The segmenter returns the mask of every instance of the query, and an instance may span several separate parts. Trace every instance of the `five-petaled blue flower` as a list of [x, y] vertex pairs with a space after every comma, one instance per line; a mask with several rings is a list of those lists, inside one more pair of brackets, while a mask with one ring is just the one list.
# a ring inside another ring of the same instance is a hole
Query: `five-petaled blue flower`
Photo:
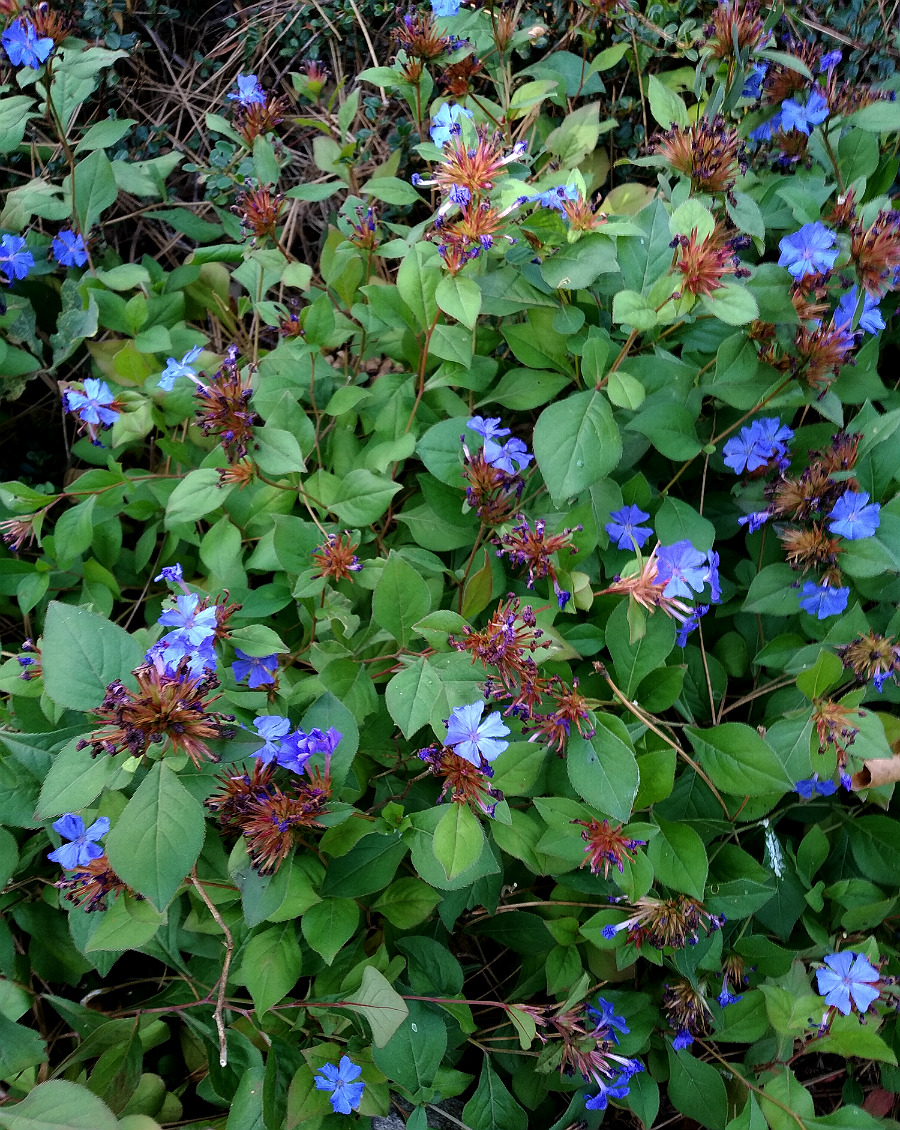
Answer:
[[510, 429], [500, 426], [502, 420], [498, 417], [484, 418], [480, 416], [473, 416], [467, 422], [466, 427], [474, 431], [486, 440], [493, 440], [510, 435]]
[[724, 445], [723, 452], [725, 465], [738, 474], [754, 471], [766, 465], [773, 459], [784, 460], [787, 454], [786, 442], [793, 438], [793, 431], [776, 417], [755, 420], [748, 426], [741, 429], [737, 436], [733, 437]]
[[167, 359], [167, 365], [158, 382], [158, 387], [166, 391], [170, 391], [178, 377], [186, 376], [192, 378], [196, 378], [196, 372], [192, 365], [202, 351], [203, 347], [198, 345], [193, 347], [178, 361], [171, 357]]
[[264, 684], [274, 684], [278, 662], [277, 654], [261, 657], [252, 657], [236, 647], [235, 651], [237, 658], [232, 664], [232, 672], [236, 681], [240, 682], [249, 675], [248, 688], [252, 690], [257, 688]]
[[158, 619], [159, 624], [177, 629], [176, 634], [182, 637], [186, 643], [197, 647], [214, 635], [217, 625], [217, 613], [215, 604], [198, 610], [200, 598], [196, 593], [176, 596], [176, 608], [164, 611]]
[[346, 1056], [342, 1056], [338, 1066], [328, 1063], [324, 1064], [314, 1078], [316, 1090], [331, 1091], [330, 1102], [335, 1113], [350, 1114], [359, 1107], [365, 1084], [357, 1081], [363, 1070]]
[[38, 37], [34, 25], [26, 19], [18, 19], [7, 27], [0, 37], [0, 41], [11, 63], [15, 66], [26, 66], [36, 70], [46, 61], [54, 47], [54, 39], [47, 37]]
[[870, 495], [865, 492], [855, 492], [848, 489], [835, 503], [829, 515], [829, 531], [851, 540], [860, 540], [873, 536], [880, 526], [880, 503], [869, 503]]
[[576, 201], [581, 197], [577, 185], [571, 184], [555, 186], [535, 195], [527, 198], [528, 202], [535, 203], [542, 207], [554, 209], [561, 213], [565, 212], [565, 202], [570, 201]]
[[[885, 322], [875, 297], [864, 291], [863, 304], [858, 323], [860, 329], [875, 335], [885, 328]], [[858, 288], [854, 286], [842, 296], [834, 313], [834, 320], [836, 325], [845, 326], [851, 326], [858, 304]]]
[[814, 89], [808, 96], [806, 103], [802, 105], [793, 99], [788, 99], [783, 102], [781, 108], [781, 128], [786, 131], [796, 130], [808, 136], [813, 126], [821, 123], [828, 117], [829, 111], [826, 99], [818, 89]]
[[605, 1038], [611, 1038], [614, 1042], [618, 1043], [615, 1030], [625, 1035], [629, 1034], [630, 1030], [626, 1024], [624, 1018], [615, 1014], [614, 1005], [603, 998], [598, 998], [596, 1007], [589, 1005], [584, 1006], [589, 1019], [595, 1023], [597, 1029], [606, 1029]]
[[460, 6], [460, 0], [431, 0], [433, 14], [438, 17], [450, 17], [458, 14]]
[[880, 994], [880, 989], [873, 986], [880, 981], [880, 972], [862, 955], [850, 950], [824, 956], [825, 968], [817, 969], [816, 974], [818, 992], [825, 997], [825, 1004], [835, 1008], [845, 1016], [850, 1014], [854, 1004], [860, 1013], [865, 1013]]
[[636, 545], [639, 550], [653, 533], [652, 528], [639, 524], [649, 519], [649, 514], [645, 512], [635, 505], [627, 505], [610, 514], [611, 521], [605, 525], [605, 529], [610, 538], [615, 541], [618, 549], [631, 549]]
[[96, 843], [109, 831], [110, 823], [108, 817], [100, 817], [86, 830], [82, 816], [67, 813], [53, 823], [52, 827], [59, 835], [70, 841], [49, 854], [48, 858], [60, 864], [63, 868], [70, 870], [87, 865], [90, 861], [103, 855], [103, 849]]
[[238, 74], [237, 79], [237, 92], [227, 93], [227, 100], [237, 101], [242, 106], [249, 106], [253, 104], [265, 104], [266, 96], [255, 74]]
[[119, 416], [119, 412], [109, 407], [115, 399], [107, 384], [99, 379], [89, 377], [84, 380], [84, 392], [68, 388], [63, 394], [64, 406], [66, 411], [77, 414], [83, 422], [92, 425], [111, 426]]
[[834, 587], [823, 583], [820, 587], [812, 582], [805, 582], [802, 588], [802, 594], [799, 602], [800, 608], [821, 620], [844, 612], [847, 606], [849, 594], [849, 587]]
[[272, 715], [260, 715], [255, 718], [254, 725], [259, 736], [263, 738], [265, 743], [254, 755], [266, 764], [278, 758], [281, 748], [281, 740], [287, 736], [291, 726], [290, 721], [284, 717]]
[[460, 120], [462, 116], [473, 118], [473, 112], [461, 106], [444, 102], [433, 117], [429, 133], [435, 146], [443, 147], [454, 135], [458, 135], [461, 131]]
[[27, 249], [25, 239], [14, 235], [3, 235], [0, 239], [0, 264], [11, 287], [13, 280], [20, 280], [26, 278], [29, 272], [34, 265], [34, 259], [31, 251]]
[[447, 724], [446, 746], [452, 747], [455, 753], [479, 769], [484, 761], [490, 762], [500, 755], [509, 745], [505, 738], [510, 732], [498, 713], [494, 713], [483, 719], [484, 701], [453, 708]]
[[805, 799], [812, 799], [814, 795], [828, 796], [833, 795], [837, 789], [837, 785], [832, 781], [828, 780], [820, 781], [817, 772], [810, 778], [801, 780], [795, 783], [795, 790], [799, 795]]
[[741, 98], [756, 99], [760, 97], [762, 89], [762, 84], [768, 69], [767, 64], [763, 63], [755, 63], [748, 70], [741, 93]]
[[483, 448], [485, 462], [492, 466], [509, 474], [515, 474], [517, 464], [519, 470], [524, 470], [534, 458], [522, 440], [512, 436], [502, 446], [491, 439], [486, 439]]
[[624, 1073], [607, 1082], [595, 1075], [593, 1079], [600, 1089], [598, 1094], [586, 1099], [585, 1108], [592, 1110], [606, 1110], [609, 1098], [620, 1099], [625, 1098], [629, 1092], [630, 1073]]
[[688, 1029], [679, 1029], [672, 1043], [673, 1050], [680, 1051], [688, 1047], [694, 1042], [694, 1038]]
[[84, 266], [88, 260], [87, 250], [82, 235], [70, 229], [64, 229], [55, 236], [51, 244], [53, 253], [58, 263], [65, 267]]
[[688, 540], [683, 540], [666, 547], [660, 546], [657, 555], [659, 564], [657, 577], [659, 581], [667, 582], [662, 595], [669, 597], [684, 597], [691, 598], [695, 592], [700, 593], [709, 577], [709, 569], [707, 565], [707, 555], [694, 548]]
[[835, 234], [818, 220], [804, 225], [796, 232], [781, 239], [779, 243], [780, 254], [778, 265], [786, 267], [793, 278], [800, 279], [808, 275], [824, 273], [832, 269], [839, 255], [839, 250], [835, 245]]

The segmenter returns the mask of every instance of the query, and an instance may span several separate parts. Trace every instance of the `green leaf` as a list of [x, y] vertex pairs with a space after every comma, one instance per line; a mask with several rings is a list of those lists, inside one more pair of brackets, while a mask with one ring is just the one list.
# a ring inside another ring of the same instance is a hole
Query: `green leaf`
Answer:
[[541, 413], [534, 430], [533, 444], [538, 465], [555, 504], [560, 507], [605, 476], [617, 465], [622, 453], [622, 441], [608, 402], [602, 393], [586, 391], [551, 405]]
[[290, 652], [290, 650], [277, 633], [264, 624], [252, 624], [241, 628], [234, 629], [229, 635], [229, 641], [247, 655], [254, 657], [262, 657]]
[[783, 616], [796, 614], [798, 610], [798, 592], [792, 587], [797, 575], [787, 564], [777, 563], [765, 567], [754, 576], [741, 611]]
[[685, 128], [688, 124], [688, 114], [686, 106], [682, 98], [667, 86], [655, 75], [650, 74], [648, 81], [647, 93], [652, 116], [663, 130], [667, 130], [674, 124]]
[[544, 260], [541, 266], [541, 274], [546, 284], [554, 289], [579, 290], [589, 288], [601, 274], [615, 272], [617, 268], [614, 242], [608, 236], [595, 232], [584, 235], [575, 244], [565, 244]]
[[689, 1052], [674, 1052], [669, 1044], [668, 1048], [669, 1072], [668, 1095], [676, 1110], [711, 1130], [724, 1130], [727, 1120], [727, 1099], [725, 1087], [721, 1074], [714, 1066], [694, 1058]]
[[157, 911], [148, 901], [138, 901], [128, 894], [116, 899], [104, 914], [89, 938], [85, 947], [86, 954], [104, 951], [121, 952], [140, 948], [154, 936], [165, 919], [164, 913]]
[[461, 325], [448, 326], [443, 324], [435, 326], [429, 341], [429, 355], [450, 361], [467, 369], [471, 368], [473, 353], [473, 342], [472, 333]]
[[812, 700], [822, 695], [842, 680], [844, 671], [843, 664], [834, 653], [823, 649], [819, 654], [814, 666], [799, 673], [796, 680], [798, 688], [808, 699]]
[[79, 812], [88, 805], [101, 793], [114, 766], [109, 757], [94, 757], [90, 747], [77, 748], [80, 739], [76, 738], [67, 744], [55, 755], [42, 787], [36, 811], [36, 818], [43, 819], [59, 816], [68, 812]]
[[233, 488], [233, 484], [222, 485], [222, 481], [216, 468], [202, 468], [189, 471], [179, 482], [169, 497], [166, 507], [165, 523], [168, 528], [186, 522], [193, 522], [205, 517], [222, 507]]
[[646, 393], [643, 386], [637, 379], [621, 370], [609, 373], [606, 386], [607, 395], [614, 406], [627, 409], [631, 411], [636, 411], [644, 401]]
[[650, 839], [646, 851], [647, 857], [653, 868], [656, 880], [675, 890], [683, 892], [699, 900], [703, 899], [708, 867], [706, 852], [699, 836], [689, 825], [670, 822], [658, 819], [659, 833]]
[[635, 755], [623, 723], [613, 716], [598, 715], [595, 720], [595, 734], [589, 741], [575, 731], [570, 734], [566, 762], [569, 779], [578, 794], [589, 804], [618, 820], [625, 821], [629, 819], [639, 783], [639, 773]]
[[[106, 209], [117, 200], [118, 190], [111, 162], [102, 149], [97, 149], [74, 167], [74, 193], [75, 209], [81, 233], [88, 233]], [[64, 182], [64, 188], [69, 180], [68, 176]]]
[[612, 318], [614, 323], [629, 325], [636, 331], [646, 331], [655, 327], [658, 320], [658, 315], [652, 303], [640, 294], [631, 290], [621, 290], [614, 295]]
[[505, 1130], [525, 1130], [528, 1125], [528, 1117], [525, 1111], [515, 1100], [492, 1068], [489, 1057], [485, 1055], [477, 1090], [462, 1110], [462, 1121], [472, 1130], [494, 1130], [501, 1127]]
[[421, 1088], [431, 1086], [447, 1046], [447, 1034], [444, 1022], [439, 1015], [418, 1001], [407, 1001], [409, 1014], [386, 1045], [380, 1048], [376, 1046], [373, 1053], [375, 1064], [382, 1073], [412, 1094]]
[[420, 656], [415, 662], [401, 669], [390, 681], [385, 690], [385, 702], [391, 717], [408, 740], [429, 722], [435, 705], [440, 695], [442, 687], [440, 678], [430, 665], [427, 658]]
[[845, 118], [844, 124], [854, 126], [871, 133], [895, 132], [900, 130], [900, 104], [894, 101], [879, 101], [863, 108]]
[[895, 1054], [884, 1040], [870, 1027], [861, 1025], [856, 1016], [845, 1018], [836, 1016], [829, 1033], [815, 1043], [816, 1052], [837, 1054], [846, 1058], [852, 1057], [897, 1065], [897, 1059]]
[[405, 559], [392, 550], [374, 589], [372, 604], [372, 616], [375, 622], [387, 631], [404, 647], [408, 644], [414, 633], [414, 625], [430, 611], [431, 599], [427, 585], [420, 575]]
[[[0, 1011], [0, 1074], [5, 1079], [10, 1079], [43, 1062], [48, 1058], [46, 1044], [37, 1031], [12, 1021]], [[2, 1110], [7, 1108], [0, 1108], [0, 1124], [2, 1124]]]
[[537, 407], [550, 401], [571, 382], [569, 378], [553, 372], [523, 368], [516, 368], [505, 372], [494, 389], [480, 404], [495, 403], [512, 410], [523, 411]]
[[715, 220], [711, 212], [695, 198], [689, 196], [672, 214], [670, 218], [670, 231], [673, 236], [683, 235], [689, 237], [695, 230], [700, 240], [711, 234], [715, 226]]
[[488, 550], [484, 549], [483, 566], [476, 572], [471, 574], [463, 589], [462, 614], [467, 620], [471, 620], [486, 608], [490, 602], [493, 589], [493, 574]]
[[267, 424], [263, 427], [252, 429], [257, 444], [252, 457], [265, 475], [279, 475], [305, 471], [306, 467], [301, 448], [295, 435], [291, 432]]
[[[298, 980], [302, 966], [302, 954], [296, 934], [296, 924], [292, 921], [271, 926], [252, 937], [244, 949], [241, 967], [242, 975], [253, 1000], [257, 1016], [261, 1016], [284, 997]], [[315, 905], [306, 914], [317, 910]]]
[[373, 905], [372, 909], [383, 915], [393, 925], [402, 930], [407, 930], [424, 922], [441, 900], [441, 896], [419, 878], [409, 876], [394, 880]]
[[401, 489], [400, 484], [366, 470], [359, 469], [351, 471], [342, 478], [335, 501], [328, 507], [346, 526], [355, 527], [368, 525], [378, 520], [386, 511], [394, 495]]
[[405, 256], [398, 272], [397, 287], [401, 296], [416, 318], [418, 325], [425, 331], [434, 323], [438, 310], [436, 299], [436, 291], [442, 276], [439, 265], [439, 254], [433, 244], [421, 241], [414, 244], [409, 253]]
[[753, 293], [744, 286], [733, 282], [728, 282], [710, 294], [701, 296], [702, 304], [710, 314], [729, 325], [742, 325], [750, 322], [759, 317], [759, 308]]
[[51, 1080], [38, 1085], [18, 1103], [0, 1105], [0, 1125], [7, 1130], [118, 1130], [119, 1123], [112, 1111], [96, 1096], [83, 1086], [64, 1080]]
[[108, 684], [119, 679], [130, 683], [130, 672], [140, 664], [145, 651], [138, 642], [119, 626], [89, 610], [53, 601], [48, 607], [43, 638], [43, 676], [46, 693], [58, 705], [80, 711], [99, 706], [105, 695]]
[[811, 1094], [796, 1078], [790, 1068], [784, 1067], [779, 1074], [764, 1085], [765, 1095], [777, 1100], [778, 1105], [766, 1097], [760, 1096], [760, 1105], [771, 1130], [799, 1130], [798, 1121], [805, 1125], [814, 1115], [814, 1102]]
[[758, 796], [777, 793], [782, 794], [792, 788], [792, 784], [780, 760], [755, 729], [742, 723], [725, 723], [700, 731], [688, 727], [685, 731], [702, 767], [716, 786], [724, 792], [737, 796]]
[[610, 617], [606, 632], [606, 644], [613, 661], [618, 687], [629, 699], [633, 698], [643, 679], [664, 666], [667, 658], [674, 648], [676, 628], [674, 622], [657, 611], [647, 617], [644, 635], [632, 642], [630, 638], [627, 620], [627, 603], [620, 602]]
[[452, 881], [475, 864], [482, 852], [484, 836], [480, 823], [466, 804], [451, 803], [447, 806], [434, 830], [433, 849], [436, 859], [441, 863], [448, 880]]
[[336, 954], [352, 937], [359, 922], [359, 907], [352, 899], [334, 898], [326, 898], [312, 907], [302, 916], [301, 923], [303, 935], [310, 947], [318, 953], [328, 965], [331, 965]]
[[106, 838], [107, 855], [114, 870], [131, 888], [147, 897], [159, 910], [167, 906], [199, 856], [205, 833], [203, 809], [163, 761], [156, 763], [138, 787]]
[[458, 275], [442, 277], [436, 289], [435, 298], [438, 306], [443, 312], [471, 330], [475, 327], [481, 307], [482, 295], [479, 286], [470, 278]]
[[349, 1010], [365, 1017], [371, 1027], [373, 1044], [377, 1048], [385, 1048], [400, 1026], [409, 1016], [409, 1008], [404, 1000], [393, 988], [384, 975], [371, 965], [366, 965], [364, 969], [360, 989], [346, 1001]]
[[110, 119], [97, 122], [88, 128], [74, 150], [75, 155], [116, 144], [120, 140], [138, 123], [136, 119], [125, 118], [121, 119]]
[[677, 404], [657, 402], [649, 405], [638, 412], [636, 416], [626, 424], [625, 430], [637, 432], [645, 436], [661, 454], [670, 459], [681, 461], [693, 458], [701, 451], [701, 445], [697, 437], [693, 418], [686, 408]]
[[395, 177], [386, 176], [372, 178], [359, 190], [361, 195], [372, 195], [377, 199], [389, 204], [409, 206], [422, 202], [422, 197], [410, 183]]

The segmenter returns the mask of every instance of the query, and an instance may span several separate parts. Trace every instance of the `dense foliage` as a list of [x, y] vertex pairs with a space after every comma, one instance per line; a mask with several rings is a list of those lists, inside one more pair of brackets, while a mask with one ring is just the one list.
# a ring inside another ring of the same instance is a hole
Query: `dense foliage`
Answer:
[[[869, 61], [857, 38], [873, 13], [851, 5], [834, 25], [748, 0], [664, 8], [613, 0], [535, 11], [441, 0], [402, 13], [311, 5], [309, 58], [292, 58], [291, 13], [252, 11], [220, 25], [225, 42], [154, 119], [128, 84], [154, 51], [176, 81], [155, 9], [132, 29], [117, 5], [62, 9], [2, 0], [3, 306], [0, 351], [9, 480], [0, 483], [4, 660], [0, 670], [0, 1125], [11, 1130], [153, 1130], [166, 1125], [287, 1130], [394, 1117], [413, 1130], [444, 1123], [475, 1130], [670, 1124], [683, 1116], [711, 1130], [857, 1130], [896, 1125], [900, 818], [893, 792], [900, 775], [900, 398], [894, 380], [900, 237], [896, 28], [887, 24]], [[290, 73], [265, 75], [279, 43]]]

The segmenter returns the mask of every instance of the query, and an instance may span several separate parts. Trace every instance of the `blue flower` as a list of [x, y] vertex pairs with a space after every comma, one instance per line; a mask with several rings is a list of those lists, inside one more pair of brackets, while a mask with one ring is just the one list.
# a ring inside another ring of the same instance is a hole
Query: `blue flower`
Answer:
[[805, 105], [801, 105], [793, 99], [787, 99], [782, 103], [781, 112], [781, 126], [784, 131], [796, 130], [808, 136], [813, 126], [819, 124], [827, 118], [829, 113], [828, 105], [826, 100], [818, 89], [814, 89], [809, 95]]
[[68, 388], [62, 395], [66, 411], [77, 414], [82, 421], [90, 425], [101, 425], [107, 427], [113, 424], [119, 416], [119, 412], [109, 407], [114, 401], [114, 396], [106, 383], [94, 378], [86, 378], [84, 382], [84, 392]]
[[752, 534], [756, 532], [768, 521], [771, 516], [768, 510], [756, 512], [738, 518], [738, 524], [744, 526], [748, 526], [748, 532]]
[[158, 382], [158, 387], [166, 391], [171, 390], [176, 379], [183, 376], [195, 378], [197, 374], [191, 365], [202, 351], [202, 346], [193, 346], [178, 362], [173, 357], [167, 358], [167, 365]]
[[577, 201], [580, 197], [580, 193], [576, 185], [572, 184], [559, 185], [527, 198], [528, 202], [535, 203], [542, 207], [554, 209], [564, 214], [566, 201]]
[[192, 643], [188, 636], [178, 631], [174, 631], [164, 636], [151, 647], [144, 658], [146, 663], [158, 663], [168, 676], [175, 675], [183, 661], [187, 660], [187, 674], [194, 675], [215, 670], [216, 664], [216, 657], [213, 643], [214, 637], [210, 636], [204, 639], [198, 644]]
[[561, 588], [555, 576], [553, 579], [553, 587], [559, 609], [563, 610], [571, 598], [571, 592]]
[[741, 93], [741, 98], [756, 99], [760, 97], [762, 89], [762, 84], [768, 69], [767, 63], [755, 63], [750, 68], [747, 73]]
[[814, 795], [829, 796], [834, 794], [837, 790], [837, 786], [832, 780], [820, 781], [817, 773], [810, 778], [798, 781], [795, 785], [795, 789], [802, 798], [811, 800]]
[[709, 569], [703, 567], [707, 565], [707, 555], [695, 549], [688, 540], [683, 540], [667, 547], [660, 547], [657, 554], [659, 563], [657, 580], [667, 582], [662, 594], [667, 597], [692, 597], [694, 593], [701, 592], [709, 576]]
[[749, 134], [750, 139], [758, 141], [770, 141], [781, 127], [781, 115], [779, 110], [774, 116], [753, 129]]
[[433, 117], [429, 133], [435, 146], [443, 147], [453, 136], [461, 133], [461, 127], [459, 123], [461, 115], [473, 119], [473, 112], [456, 104], [451, 104], [444, 102]]
[[727, 983], [725, 983], [717, 999], [719, 1006], [723, 1009], [729, 1005], [738, 1002], [743, 999], [743, 994], [733, 994], [728, 990]]
[[331, 726], [326, 733], [315, 727], [308, 734], [298, 729], [283, 739], [276, 757], [278, 764], [300, 774], [311, 756], [321, 753], [328, 759], [334, 752], [342, 737], [342, 733]]
[[629, 1034], [630, 1030], [626, 1024], [624, 1018], [615, 1014], [613, 1004], [603, 998], [598, 998], [596, 1007], [587, 1004], [585, 1010], [588, 1016], [595, 1024], [598, 1029], [606, 1029], [608, 1034], [605, 1038], [611, 1038], [616, 1042], [615, 1030], [625, 1035]]
[[64, 229], [55, 236], [52, 242], [52, 251], [59, 264], [65, 267], [84, 266], [88, 260], [87, 250], [82, 235], [70, 229]]
[[802, 595], [799, 602], [800, 608], [821, 620], [844, 612], [847, 606], [849, 594], [849, 587], [833, 587], [823, 583], [820, 587], [812, 582], [805, 582], [802, 589]]
[[[863, 330], [876, 335], [885, 328], [885, 322], [876, 299], [869, 292], [864, 292], [863, 308], [858, 321], [858, 327]], [[851, 326], [858, 304], [858, 288], [854, 286], [841, 297], [834, 315], [835, 325]]]
[[11, 63], [15, 66], [26, 66], [36, 70], [46, 61], [54, 47], [54, 39], [47, 37], [38, 37], [34, 26], [29, 20], [17, 19], [0, 35], [0, 41]]
[[782, 238], [779, 243], [780, 254], [778, 265], [786, 267], [793, 278], [800, 279], [808, 275], [828, 272], [834, 266], [840, 251], [835, 245], [835, 234], [818, 221], [803, 225], [797, 232]]
[[154, 577], [154, 581], [160, 581], [164, 580], [168, 582], [179, 583], [183, 582], [183, 575], [182, 566], [178, 563], [172, 566], [163, 567], [160, 573]]
[[816, 974], [818, 992], [825, 997], [825, 1004], [835, 1008], [845, 1016], [850, 1014], [854, 1004], [860, 1013], [865, 1013], [880, 994], [880, 989], [873, 987], [880, 979], [880, 972], [873, 967], [864, 955], [849, 950], [824, 956], [825, 968], [817, 969]]
[[281, 749], [281, 739], [286, 737], [291, 725], [289, 719], [279, 716], [260, 715], [255, 718], [254, 725], [259, 736], [263, 738], [265, 743], [254, 755], [266, 764], [277, 758]]
[[687, 1029], [679, 1029], [672, 1043], [673, 1050], [680, 1051], [688, 1047], [694, 1042], [694, 1038]]
[[829, 515], [829, 528], [831, 532], [852, 540], [860, 540], [873, 536], [880, 526], [880, 503], [869, 503], [870, 495], [865, 492], [855, 492], [848, 489], [835, 503]]
[[464, 186], [455, 184], [451, 184], [448, 193], [448, 201], [455, 204], [464, 205], [470, 201], [471, 197], [470, 190]]
[[176, 632], [168, 634], [181, 636], [188, 645], [197, 647], [214, 636], [217, 626], [217, 615], [216, 606], [212, 605], [202, 609], [197, 609], [200, 599], [197, 593], [176, 596], [176, 608], [163, 611], [157, 622], [164, 626], [176, 628]]
[[0, 239], [0, 266], [4, 270], [10, 287], [14, 279], [20, 280], [26, 278], [30, 270], [34, 265], [34, 259], [31, 251], [27, 250], [25, 240], [20, 237], [12, 235], [3, 235]]
[[363, 1071], [346, 1056], [342, 1056], [338, 1066], [327, 1063], [319, 1069], [320, 1073], [314, 1076], [316, 1089], [332, 1092], [330, 1100], [334, 1113], [349, 1114], [359, 1107], [365, 1084], [355, 1082]]
[[265, 104], [266, 96], [255, 74], [238, 74], [237, 79], [237, 93], [227, 93], [227, 100], [237, 101], [240, 105], [245, 107], [255, 104]]
[[433, 14], [438, 17], [444, 18], [458, 15], [460, 5], [460, 0], [431, 0]]
[[80, 816], [68, 813], [53, 823], [52, 827], [58, 834], [71, 842], [62, 845], [54, 851], [48, 854], [48, 858], [58, 863], [65, 869], [70, 870], [87, 865], [90, 861], [103, 855], [103, 850], [96, 842], [109, 832], [110, 822], [107, 817], [99, 817], [89, 828], [85, 829], [84, 821]]
[[237, 658], [232, 664], [232, 672], [236, 681], [240, 682], [249, 675], [248, 688], [253, 690], [264, 684], [274, 684], [278, 662], [277, 654], [261, 657], [255, 657], [247, 655], [241, 650], [236, 647], [235, 651]]
[[645, 512], [635, 505], [627, 505], [610, 514], [611, 521], [605, 525], [605, 529], [610, 538], [615, 541], [618, 549], [631, 549], [635, 544], [639, 550], [653, 533], [652, 528], [639, 524], [649, 519], [649, 514]]
[[447, 723], [447, 733], [445, 744], [453, 748], [455, 753], [480, 769], [483, 761], [490, 762], [500, 755], [509, 745], [504, 739], [511, 732], [496, 712], [482, 720], [485, 703], [478, 702], [454, 708]]
[[630, 1076], [628, 1072], [607, 1082], [595, 1075], [593, 1079], [600, 1089], [598, 1094], [586, 1099], [585, 1104], [586, 1108], [592, 1110], [606, 1110], [609, 1098], [622, 1099], [628, 1095], [630, 1089], [628, 1083]]
[[484, 459], [488, 464], [509, 474], [513, 474], [517, 471], [514, 463], [518, 465], [518, 469], [524, 470], [535, 457], [528, 452], [524, 442], [514, 437], [507, 440], [505, 444], [501, 446], [490, 439], [486, 439], [483, 447]]
[[501, 422], [500, 417], [484, 418], [480, 416], [474, 416], [468, 420], [466, 426], [480, 435], [486, 440], [489, 439], [494, 440], [498, 438], [510, 435], [510, 429], [499, 426]]
[[752, 422], [749, 426], [742, 428], [737, 436], [733, 437], [724, 445], [723, 452], [725, 465], [738, 474], [754, 471], [765, 466], [774, 458], [783, 459], [787, 453], [786, 442], [794, 437], [791, 428], [781, 424], [779, 418], [763, 418]]
[[710, 605], [697, 605], [691, 614], [681, 625], [676, 638], [676, 645], [683, 648], [686, 646], [688, 637], [692, 631], [696, 629], [702, 616], [706, 614], [709, 610]]
[[819, 73], [825, 73], [835, 67], [842, 59], [842, 52], [839, 50], [835, 50], [824, 55], [820, 61], [819, 68]]

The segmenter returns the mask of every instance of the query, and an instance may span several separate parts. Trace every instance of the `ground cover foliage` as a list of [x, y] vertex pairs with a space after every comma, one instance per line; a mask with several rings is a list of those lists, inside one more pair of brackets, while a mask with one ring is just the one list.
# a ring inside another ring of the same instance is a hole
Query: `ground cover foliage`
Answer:
[[899, 828], [893, 791], [900, 774], [900, 443], [894, 318], [900, 278], [896, 16], [859, 4], [811, 12], [754, 5], [465, 7], [443, 0], [401, 12], [361, 4], [250, 8], [191, 24], [166, 7], [20, 5], [4, 1], [1, 80], [4, 448], [0, 769], [0, 1127], [145, 1130], [168, 1125], [276, 1130], [395, 1120], [478, 1130], [698, 1123], [710, 1130], [853, 1130], [896, 1125]]

